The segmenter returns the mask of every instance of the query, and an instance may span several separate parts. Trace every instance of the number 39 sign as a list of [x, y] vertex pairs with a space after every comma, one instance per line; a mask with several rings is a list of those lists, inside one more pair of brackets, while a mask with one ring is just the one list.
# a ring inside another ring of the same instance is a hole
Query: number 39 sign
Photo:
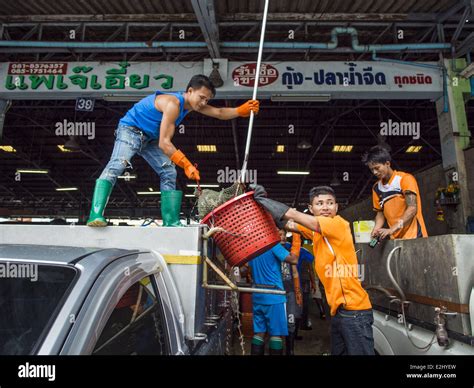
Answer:
[[92, 112], [94, 109], [94, 104], [95, 100], [92, 98], [77, 98], [76, 101], [76, 105], [75, 110], [78, 111], [83, 111]]

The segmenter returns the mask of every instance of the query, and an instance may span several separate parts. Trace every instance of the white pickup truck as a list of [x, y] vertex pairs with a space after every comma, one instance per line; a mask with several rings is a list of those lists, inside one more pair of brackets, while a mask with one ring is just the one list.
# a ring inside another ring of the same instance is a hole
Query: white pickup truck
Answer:
[[72, 226], [0, 225], [0, 355], [141, 354], [167, 355], [192, 354], [224, 354], [229, 352], [233, 324], [229, 306], [230, 292], [203, 288], [203, 259], [206, 254], [202, 236], [207, 229], [203, 226], [166, 228], [110, 227], [102, 229]]

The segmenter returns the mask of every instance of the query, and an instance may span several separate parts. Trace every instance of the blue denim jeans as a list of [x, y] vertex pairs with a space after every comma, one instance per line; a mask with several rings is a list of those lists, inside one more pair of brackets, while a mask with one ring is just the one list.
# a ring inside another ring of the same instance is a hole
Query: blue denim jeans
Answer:
[[374, 355], [374, 344], [372, 324], [373, 324], [373, 314], [371, 309], [367, 310], [347, 310], [339, 308], [335, 316], [331, 317], [331, 355]]
[[119, 125], [115, 133], [115, 139], [114, 148], [110, 160], [98, 179], [106, 179], [114, 185], [118, 176], [122, 175], [127, 167], [132, 167], [131, 160], [135, 154], [141, 155], [160, 177], [160, 191], [175, 190], [177, 173], [174, 163], [164, 153], [158, 146], [158, 140], [152, 140], [145, 134], [132, 126]]

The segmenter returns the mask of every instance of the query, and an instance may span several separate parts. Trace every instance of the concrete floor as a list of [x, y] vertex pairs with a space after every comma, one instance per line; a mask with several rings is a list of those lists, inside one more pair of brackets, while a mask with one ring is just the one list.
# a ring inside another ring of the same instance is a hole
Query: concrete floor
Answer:
[[299, 330], [298, 334], [304, 339], [295, 341], [295, 355], [318, 355], [329, 354], [330, 350], [330, 324], [328, 319], [322, 321], [319, 317], [319, 311], [317, 314], [310, 312], [310, 318], [313, 330], [307, 331]]
[[[298, 335], [302, 337], [302, 340], [295, 341], [295, 355], [318, 355], [329, 354], [330, 350], [330, 324], [328, 319], [322, 321], [319, 316], [319, 311], [315, 302], [311, 299], [310, 304], [310, 318], [312, 325], [312, 330], [299, 330]], [[236, 337], [233, 349], [234, 351], [234, 355], [242, 355], [242, 351], [237, 337]], [[245, 355], [250, 355], [250, 350], [251, 338], [244, 338], [244, 343]], [[268, 354], [268, 343], [265, 352], [265, 354]]]

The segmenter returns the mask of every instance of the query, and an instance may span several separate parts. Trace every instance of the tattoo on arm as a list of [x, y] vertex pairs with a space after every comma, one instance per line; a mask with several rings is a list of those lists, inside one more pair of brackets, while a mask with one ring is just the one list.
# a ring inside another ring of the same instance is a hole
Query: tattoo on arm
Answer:
[[407, 207], [410, 206], [417, 207], [416, 194], [415, 194], [411, 192], [406, 192], [405, 195], [405, 200]]

